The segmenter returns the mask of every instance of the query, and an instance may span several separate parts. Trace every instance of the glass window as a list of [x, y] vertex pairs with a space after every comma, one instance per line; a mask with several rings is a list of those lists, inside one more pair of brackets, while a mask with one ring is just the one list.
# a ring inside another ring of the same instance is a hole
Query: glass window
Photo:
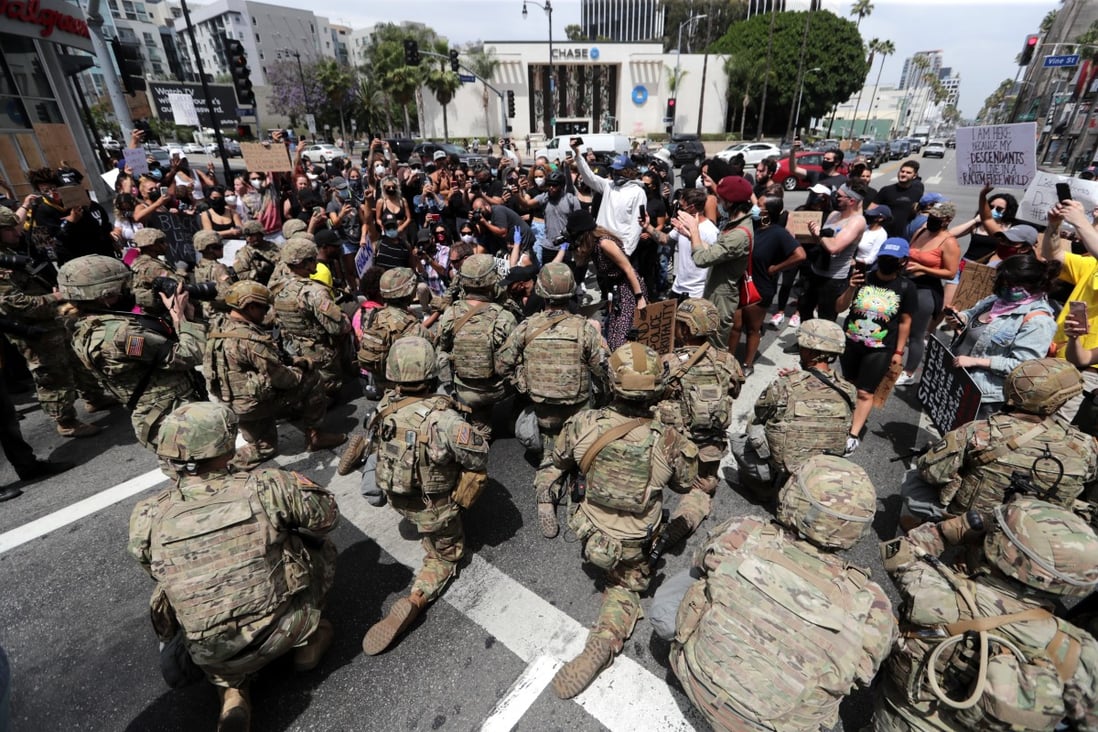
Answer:
[[2, 42], [3, 54], [7, 69], [15, 83], [17, 89], [12, 89], [9, 93], [19, 93], [27, 97], [36, 97], [53, 98], [53, 93], [50, 87], [47, 76], [31, 40], [26, 38], [3, 35]]

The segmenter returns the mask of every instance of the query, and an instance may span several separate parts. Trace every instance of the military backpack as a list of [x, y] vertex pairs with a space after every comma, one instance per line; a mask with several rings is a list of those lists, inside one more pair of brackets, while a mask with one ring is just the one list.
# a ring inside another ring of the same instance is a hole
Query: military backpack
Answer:
[[469, 309], [462, 315], [454, 319], [452, 355], [454, 371], [459, 378], [470, 380], [478, 380], [489, 379], [495, 376], [495, 352], [493, 334], [496, 321], [503, 309], [500, 305], [473, 300], [466, 300], [463, 305]]
[[[638, 418], [611, 427], [600, 434], [599, 439], [586, 451], [579, 468], [586, 477], [586, 500], [593, 504], [615, 510], [641, 515], [648, 507], [652, 497], [651, 474], [652, 450], [664, 433], [664, 426], [657, 420]], [[607, 424], [600, 418], [600, 426]]]
[[765, 433], [772, 458], [789, 473], [793, 472], [810, 456], [820, 454], [842, 455], [852, 422], [853, 397], [828, 377], [811, 370], [805, 370], [789, 375], [788, 398], [784, 411], [765, 424]]
[[590, 390], [590, 375], [585, 363], [583, 339], [585, 322], [582, 316], [574, 316], [566, 313], [551, 316], [547, 314], [531, 319], [527, 339], [523, 348], [524, 381], [527, 393], [534, 402], [552, 404], [576, 404], [587, 400]]
[[380, 440], [377, 457], [376, 484], [389, 493], [414, 496], [448, 493], [455, 487], [461, 467], [452, 460], [444, 460], [444, 446], [433, 443], [428, 421], [434, 412], [452, 408], [452, 402], [448, 397], [437, 395], [425, 399], [406, 397], [408, 404], [398, 408], [383, 419], [380, 425]]
[[357, 356], [361, 367], [378, 376], [384, 377], [387, 357], [393, 341], [404, 335], [418, 324], [418, 320], [413, 315], [391, 307], [369, 310], [362, 328]]
[[733, 373], [723, 364], [719, 363], [716, 354], [710, 352], [710, 343], [705, 343], [697, 348], [687, 361], [673, 373], [672, 380], [676, 382], [681, 392], [680, 402], [683, 409], [684, 428], [692, 435], [724, 435], [731, 421], [732, 401], [731, 393]]

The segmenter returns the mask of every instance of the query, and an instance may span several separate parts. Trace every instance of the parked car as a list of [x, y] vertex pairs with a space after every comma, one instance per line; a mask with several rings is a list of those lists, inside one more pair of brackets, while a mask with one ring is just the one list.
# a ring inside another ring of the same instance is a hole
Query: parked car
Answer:
[[191, 154], [202, 154], [206, 151], [202, 144], [195, 142], [184, 143], [182, 147], [183, 153], [188, 155]]
[[451, 157], [457, 157], [459, 161], [471, 166], [480, 164], [485, 161], [485, 157], [480, 155], [474, 155], [461, 146], [450, 143], [433, 141], [425, 141], [414, 146], [413, 151], [420, 156], [424, 164], [431, 163], [435, 152], [441, 150]]
[[858, 151], [861, 156], [865, 157], [870, 168], [875, 168], [888, 161], [888, 153], [885, 146], [876, 142], [863, 142]]
[[[780, 160], [777, 170], [772, 179], [781, 185], [785, 190], [790, 191], [797, 189], [806, 189], [810, 186], [806, 179], [799, 179], [790, 175], [788, 156]], [[824, 151], [816, 150], [798, 152], [797, 157], [797, 166], [806, 170], [822, 172], [822, 160]], [[840, 164], [837, 174], [845, 175], [848, 169], [845, 162]]]
[[120, 142], [110, 137], [106, 137], [101, 140], [101, 143], [105, 151], [120, 151], [122, 146]]
[[829, 149], [840, 147], [840, 141], [832, 138], [820, 140], [811, 146], [811, 150], [825, 151]]
[[347, 155], [342, 149], [333, 145], [325, 143], [317, 143], [306, 146], [302, 152], [302, 160], [305, 162], [329, 162], [335, 158]]
[[692, 134], [679, 134], [671, 136], [670, 141], [664, 146], [670, 153], [674, 167], [680, 167], [685, 164], [698, 162], [706, 158], [706, 151], [698, 135]]
[[[230, 139], [224, 138], [224, 150], [227, 157], [242, 157], [242, 152], [238, 142]], [[216, 142], [211, 142], [206, 145], [204, 149], [205, 154], [212, 156], [219, 156], [220, 153]]]
[[771, 143], [759, 142], [746, 142], [732, 145], [717, 154], [716, 157], [728, 160], [740, 153], [744, 156], [745, 165], [750, 166], [756, 165], [768, 157], [781, 157], [782, 153], [781, 148]]
[[946, 147], [944, 142], [940, 140], [931, 140], [922, 150], [922, 158], [933, 157], [944, 158]]
[[907, 138], [907, 142], [909, 143], [910, 147], [910, 151], [912, 154], [920, 152], [923, 146], [922, 140], [919, 138]]
[[534, 158], [544, 156], [551, 162], [559, 161], [570, 149], [569, 144], [572, 137], [580, 137], [583, 142], [581, 151], [591, 148], [599, 159], [611, 159], [619, 155], [629, 153], [631, 146], [628, 137], [620, 134], [602, 133], [587, 134], [558, 136], [548, 139], [544, 146], [534, 150]]
[[956, 138], [950, 138], [945, 141], [945, 145], [947, 149], [955, 149], [956, 145]]
[[165, 148], [153, 146], [146, 147], [147, 155], [155, 159], [162, 169], [167, 170], [171, 164], [171, 157], [169, 151]]
[[906, 140], [894, 140], [890, 142], [890, 160], [898, 160], [910, 155], [911, 153], [910, 143]]

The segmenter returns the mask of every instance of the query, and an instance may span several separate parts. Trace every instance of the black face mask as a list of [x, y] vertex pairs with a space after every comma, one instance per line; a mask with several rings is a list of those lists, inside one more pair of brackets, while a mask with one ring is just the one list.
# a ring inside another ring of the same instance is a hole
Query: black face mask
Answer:
[[929, 232], [934, 233], [940, 232], [944, 227], [945, 222], [941, 219], [934, 217], [928, 217], [926, 223], [926, 227]]
[[160, 192], [158, 188], [154, 188], [149, 192], [148, 197], [151, 202], [156, 202], [160, 197]]
[[823, 160], [821, 162], [821, 166], [824, 171], [828, 171], [832, 170], [836, 167], [837, 163], [833, 161]]
[[902, 264], [901, 260], [894, 257], [885, 256], [879, 258], [877, 261], [877, 268], [880, 273], [886, 275], [892, 275], [900, 271]]
[[222, 199], [216, 199], [218, 200], [210, 199], [210, 208], [216, 212], [216, 213], [221, 214], [226, 210], [226, 202]]

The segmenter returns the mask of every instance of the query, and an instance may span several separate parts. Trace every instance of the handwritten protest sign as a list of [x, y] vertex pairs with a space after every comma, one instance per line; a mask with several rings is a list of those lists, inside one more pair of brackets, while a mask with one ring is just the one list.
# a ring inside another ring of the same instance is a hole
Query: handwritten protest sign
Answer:
[[199, 121], [193, 98], [190, 94], [184, 93], [171, 93], [167, 95], [175, 125], [180, 126], [190, 126], [199, 127]]
[[246, 168], [250, 171], [288, 172], [293, 170], [286, 148], [283, 144], [268, 145], [261, 143], [239, 143]]
[[967, 310], [985, 297], [993, 293], [997, 269], [989, 266], [970, 261], [965, 262], [958, 287], [953, 299], [952, 306], [954, 310], [959, 311]]
[[60, 197], [62, 207], [66, 209], [78, 207], [89, 207], [91, 202], [87, 190], [82, 186], [75, 185], [58, 187], [57, 192]]
[[193, 236], [201, 227], [196, 215], [184, 214], [174, 214], [163, 212], [155, 212], [149, 224], [165, 233], [169, 251], [166, 258], [169, 264], [174, 267], [176, 263], [181, 261], [191, 265], [196, 263], [196, 254], [193, 244]]
[[1024, 188], [1031, 182], [1037, 172], [1036, 155], [1036, 122], [976, 127], [956, 128], [956, 160], [957, 180], [959, 185], [982, 187], [986, 182], [998, 187]]
[[932, 336], [928, 341], [925, 353], [923, 374], [918, 391], [918, 398], [934, 426], [943, 434], [974, 419], [982, 403], [980, 392], [966, 371], [953, 365], [954, 355], [937, 336]]
[[142, 148], [127, 148], [122, 151], [126, 166], [130, 169], [134, 176], [145, 174], [149, 172], [149, 168], [147, 160], [147, 152]]
[[786, 225], [788, 230], [798, 241], [803, 243], [813, 241], [814, 240], [808, 229], [808, 224], [814, 222], [819, 225], [822, 225], [823, 217], [823, 212], [815, 211], [790, 211]]
[[1035, 175], [1025, 192], [1016, 215], [1019, 220], [1041, 225], [1047, 224], [1047, 216], [1049, 209], [1059, 201], [1055, 188], [1057, 183], [1067, 183], [1070, 187], [1073, 199], [1080, 202], [1088, 215], [1098, 203], [1098, 182], [1060, 175], [1040, 172]]
[[637, 331], [636, 341], [648, 346], [661, 355], [669, 353], [674, 349], [674, 333], [675, 315], [677, 308], [677, 300], [665, 300], [659, 302], [651, 303], [643, 310], [637, 310], [634, 320], [634, 327]]

